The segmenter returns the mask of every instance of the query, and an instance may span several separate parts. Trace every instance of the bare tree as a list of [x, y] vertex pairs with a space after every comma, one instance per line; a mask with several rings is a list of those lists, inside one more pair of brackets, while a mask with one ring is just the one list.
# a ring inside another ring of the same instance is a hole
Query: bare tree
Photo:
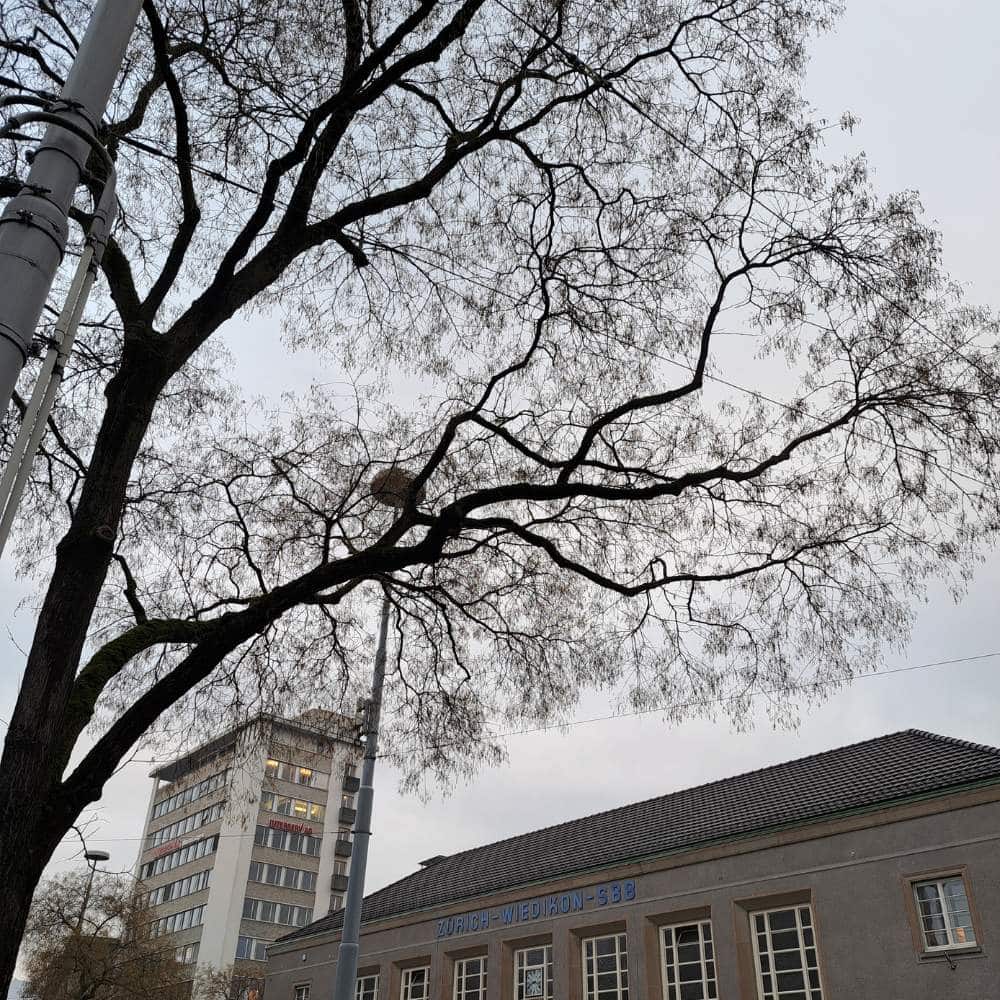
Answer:
[[[624, 685], [633, 702], [679, 714], [722, 702], [739, 718], [753, 694], [767, 691], [776, 714], [877, 663], [885, 644], [905, 638], [911, 598], [933, 573], [960, 584], [998, 517], [995, 320], [967, 304], [941, 270], [939, 241], [912, 192], [879, 199], [861, 157], [829, 166], [821, 158], [824, 130], [798, 92], [809, 33], [830, 27], [839, 4], [825, 0], [411, 0], [401, 5], [369, 0], [150, 0], [104, 132], [121, 174], [121, 218], [103, 263], [108, 297], [92, 309], [25, 502], [17, 553], [45, 590], [0, 768], [0, 878], [10, 902], [0, 915], [0, 986], [10, 977], [32, 890], [60, 838], [149, 728], [183, 720], [188, 731], [257, 709], [337, 703], [368, 670], [370, 582], [389, 591], [400, 641], [387, 692], [391, 750], [407, 750], [412, 773], [448, 774], [498, 752], [494, 721], [560, 719], [586, 685]], [[218, 332], [252, 311], [294, 347], [337, 361], [357, 384], [353, 399], [316, 385], [265, 416], [260, 432], [230, 382]], [[87, 11], [83, 0], [1, 1], [0, 75], [11, 87], [50, 92], [65, 74]], [[416, 476], [397, 518], [369, 495], [371, 476], [397, 465]], [[69, 757], [90, 725], [97, 742], [72, 768]]]
[[189, 995], [191, 973], [176, 961], [173, 947], [165, 948], [162, 941], [150, 936], [148, 914], [133, 893], [130, 879], [103, 873], [98, 874], [91, 885], [87, 873], [76, 872], [43, 882], [36, 893], [25, 935], [27, 980], [24, 995], [31, 1000], [146, 1000], [154, 996], [166, 1000], [178, 1000]]

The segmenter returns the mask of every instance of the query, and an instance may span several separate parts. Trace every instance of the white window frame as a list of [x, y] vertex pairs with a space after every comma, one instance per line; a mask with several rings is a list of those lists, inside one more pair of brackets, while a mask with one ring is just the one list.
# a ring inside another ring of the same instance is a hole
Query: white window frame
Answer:
[[366, 997], [370, 997], [374, 1000], [377, 1000], [379, 992], [380, 980], [379, 973], [358, 976], [356, 983], [355, 1000], [366, 1000]]
[[[542, 994], [538, 1000], [553, 1000], [554, 994], [553, 955], [553, 945], [548, 943], [516, 950], [514, 954], [514, 1000], [535, 1000], [535, 997], [529, 997], [523, 990], [525, 974], [530, 970], [542, 969]], [[541, 965], [536, 963], [528, 964], [526, 959], [528, 954], [535, 951], [543, 951], [543, 961]]]
[[[825, 1000], [826, 993], [819, 961], [819, 951], [814, 912], [810, 903], [800, 903], [749, 911], [749, 920], [757, 983], [757, 995], [760, 1000], [782, 1000], [782, 992], [778, 990], [777, 979], [778, 972], [775, 967], [772, 933], [768, 917], [775, 913], [793, 912], [794, 917], [801, 967], [796, 970], [780, 970], [784, 972], [802, 971], [805, 985], [803, 990], [785, 990], [784, 993], [805, 993], [806, 1000]], [[764, 918], [768, 962], [772, 985], [770, 990], [765, 991], [756, 917]], [[819, 987], [812, 987], [809, 982], [810, 971], [816, 971]], [[809, 965], [806, 952], [811, 947], [816, 957], [815, 965]], [[811, 930], [813, 941], [811, 946], [805, 942], [804, 929]], [[808, 926], [802, 922], [802, 910], [808, 911], [809, 919]]]
[[[628, 1000], [629, 995], [628, 972], [628, 949], [626, 933], [622, 931], [617, 933], [586, 938], [581, 942], [583, 982], [583, 1000]], [[615, 943], [614, 956], [616, 965], [617, 983], [612, 992], [599, 990], [597, 983], [598, 970], [597, 965], [599, 958], [597, 954], [597, 943], [612, 939]], [[593, 980], [594, 990], [589, 989], [591, 976], [588, 972], [588, 945], [593, 947], [592, 959], [594, 964]], [[622, 973], [626, 976], [626, 984], [622, 984]]]
[[293, 986], [293, 1000], [310, 1000], [311, 988], [311, 983], [307, 983], [297, 984]]
[[[487, 956], [483, 955], [462, 959], [454, 961], [453, 989], [453, 1000], [486, 1000], [487, 990]], [[472, 973], [479, 976], [479, 986], [473, 991], [467, 987], [466, 981], [469, 977], [469, 967], [474, 963], [478, 965], [478, 973]]]
[[[701, 976], [702, 993], [705, 1000], [717, 1000], [718, 992], [718, 973], [716, 963], [711, 918], [704, 918], [665, 925], [660, 928], [660, 949], [664, 1000], [680, 1000], [681, 988], [680, 968], [693, 963], [679, 961], [678, 954], [677, 931], [694, 928], [699, 932], [697, 943]], [[671, 953], [673, 959], [668, 962], [668, 949]], [[698, 980], [686, 980], [684, 982], [698, 982]], [[672, 970], [673, 976], [668, 975]]]
[[[963, 873], [959, 871], [952, 874], [946, 874], [931, 878], [912, 879], [910, 883], [923, 952], [928, 953], [937, 953], [960, 949], [979, 947], [972, 910], [969, 888]], [[945, 926], [938, 931], [944, 929], [948, 942], [943, 945], [932, 945], [928, 943], [929, 930], [925, 925], [918, 889], [930, 885], [935, 886], [938, 896], [938, 903]], [[964, 909], [969, 915], [968, 925], [956, 924], [953, 920], [954, 914], [947, 905], [948, 894], [944, 891], [945, 883], [958, 882], [962, 885], [962, 897], [965, 903]], [[957, 930], [969, 925], [972, 935], [971, 940], [961, 941], [957, 940]]]
[[[401, 1000], [430, 1000], [431, 990], [430, 965], [402, 969], [401, 980], [400, 996]], [[423, 973], [424, 977], [422, 985], [423, 993], [418, 996], [413, 991], [414, 985], [413, 978], [418, 973]]]

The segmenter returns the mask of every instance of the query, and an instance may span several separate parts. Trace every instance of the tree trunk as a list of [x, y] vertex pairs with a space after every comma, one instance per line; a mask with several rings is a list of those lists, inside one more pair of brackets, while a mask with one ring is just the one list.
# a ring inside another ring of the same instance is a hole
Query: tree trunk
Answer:
[[45, 802], [45, 784], [38, 779], [42, 768], [35, 770], [28, 768], [12, 776], [5, 770], [0, 777], [0, 797], [7, 802], [21, 803], [21, 809], [4, 809], [5, 818], [0, 831], [0, 884], [3, 888], [3, 904], [0, 908], [0, 997], [6, 997], [13, 977], [33, 895], [44, 869], [70, 824], [60, 831], [54, 825], [51, 813]]
[[[57, 845], [84, 806], [68, 809], [59, 789], [74, 745], [94, 706], [70, 706], [73, 687], [93, 613], [106, 577], [122, 512], [131, 469], [152, 417], [155, 402], [169, 377], [161, 340], [146, 332], [131, 330], [127, 336], [121, 367], [106, 389], [108, 403], [76, 512], [69, 529], [56, 548], [55, 567], [40, 611], [21, 686], [0, 759], [0, 878], [5, 904], [0, 910], [0, 996], [6, 996], [34, 890]], [[94, 788], [91, 801], [99, 797], [101, 788]]]

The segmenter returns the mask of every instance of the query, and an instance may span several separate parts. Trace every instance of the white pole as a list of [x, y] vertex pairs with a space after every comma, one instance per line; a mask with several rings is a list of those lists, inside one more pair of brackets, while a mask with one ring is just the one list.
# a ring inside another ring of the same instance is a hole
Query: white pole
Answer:
[[120, 68], [141, 7], [141, 0], [99, 0], [59, 98], [50, 107], [51, 113], [82, 132], [78, 134], [58, 124], [50, 124], [36, 152], [27, 180], [18, 195], [11, 199], [0, 216], [0, 413], [6, 412], [55, 275], [62, 260], [68, 236], [68, 212], [91, 150], [91, 140], [95, 137]]

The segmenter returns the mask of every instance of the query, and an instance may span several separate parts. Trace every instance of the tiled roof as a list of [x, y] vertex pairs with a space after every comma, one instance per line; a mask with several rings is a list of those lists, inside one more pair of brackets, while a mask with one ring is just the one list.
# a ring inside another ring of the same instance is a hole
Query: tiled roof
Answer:
[[[365, 898], [362, 921], [370, 921], [512, 889], [709, 843], [734, 839], [773, 828], [818, 820], [824, 817], [981, 782], [1000, 780], [1000, 750], [916, 730], [907, 730], [596, 814], [451, 855]], [[341, 910], [283, 937], [282, 941], [296, 940], [341, 926]]]

